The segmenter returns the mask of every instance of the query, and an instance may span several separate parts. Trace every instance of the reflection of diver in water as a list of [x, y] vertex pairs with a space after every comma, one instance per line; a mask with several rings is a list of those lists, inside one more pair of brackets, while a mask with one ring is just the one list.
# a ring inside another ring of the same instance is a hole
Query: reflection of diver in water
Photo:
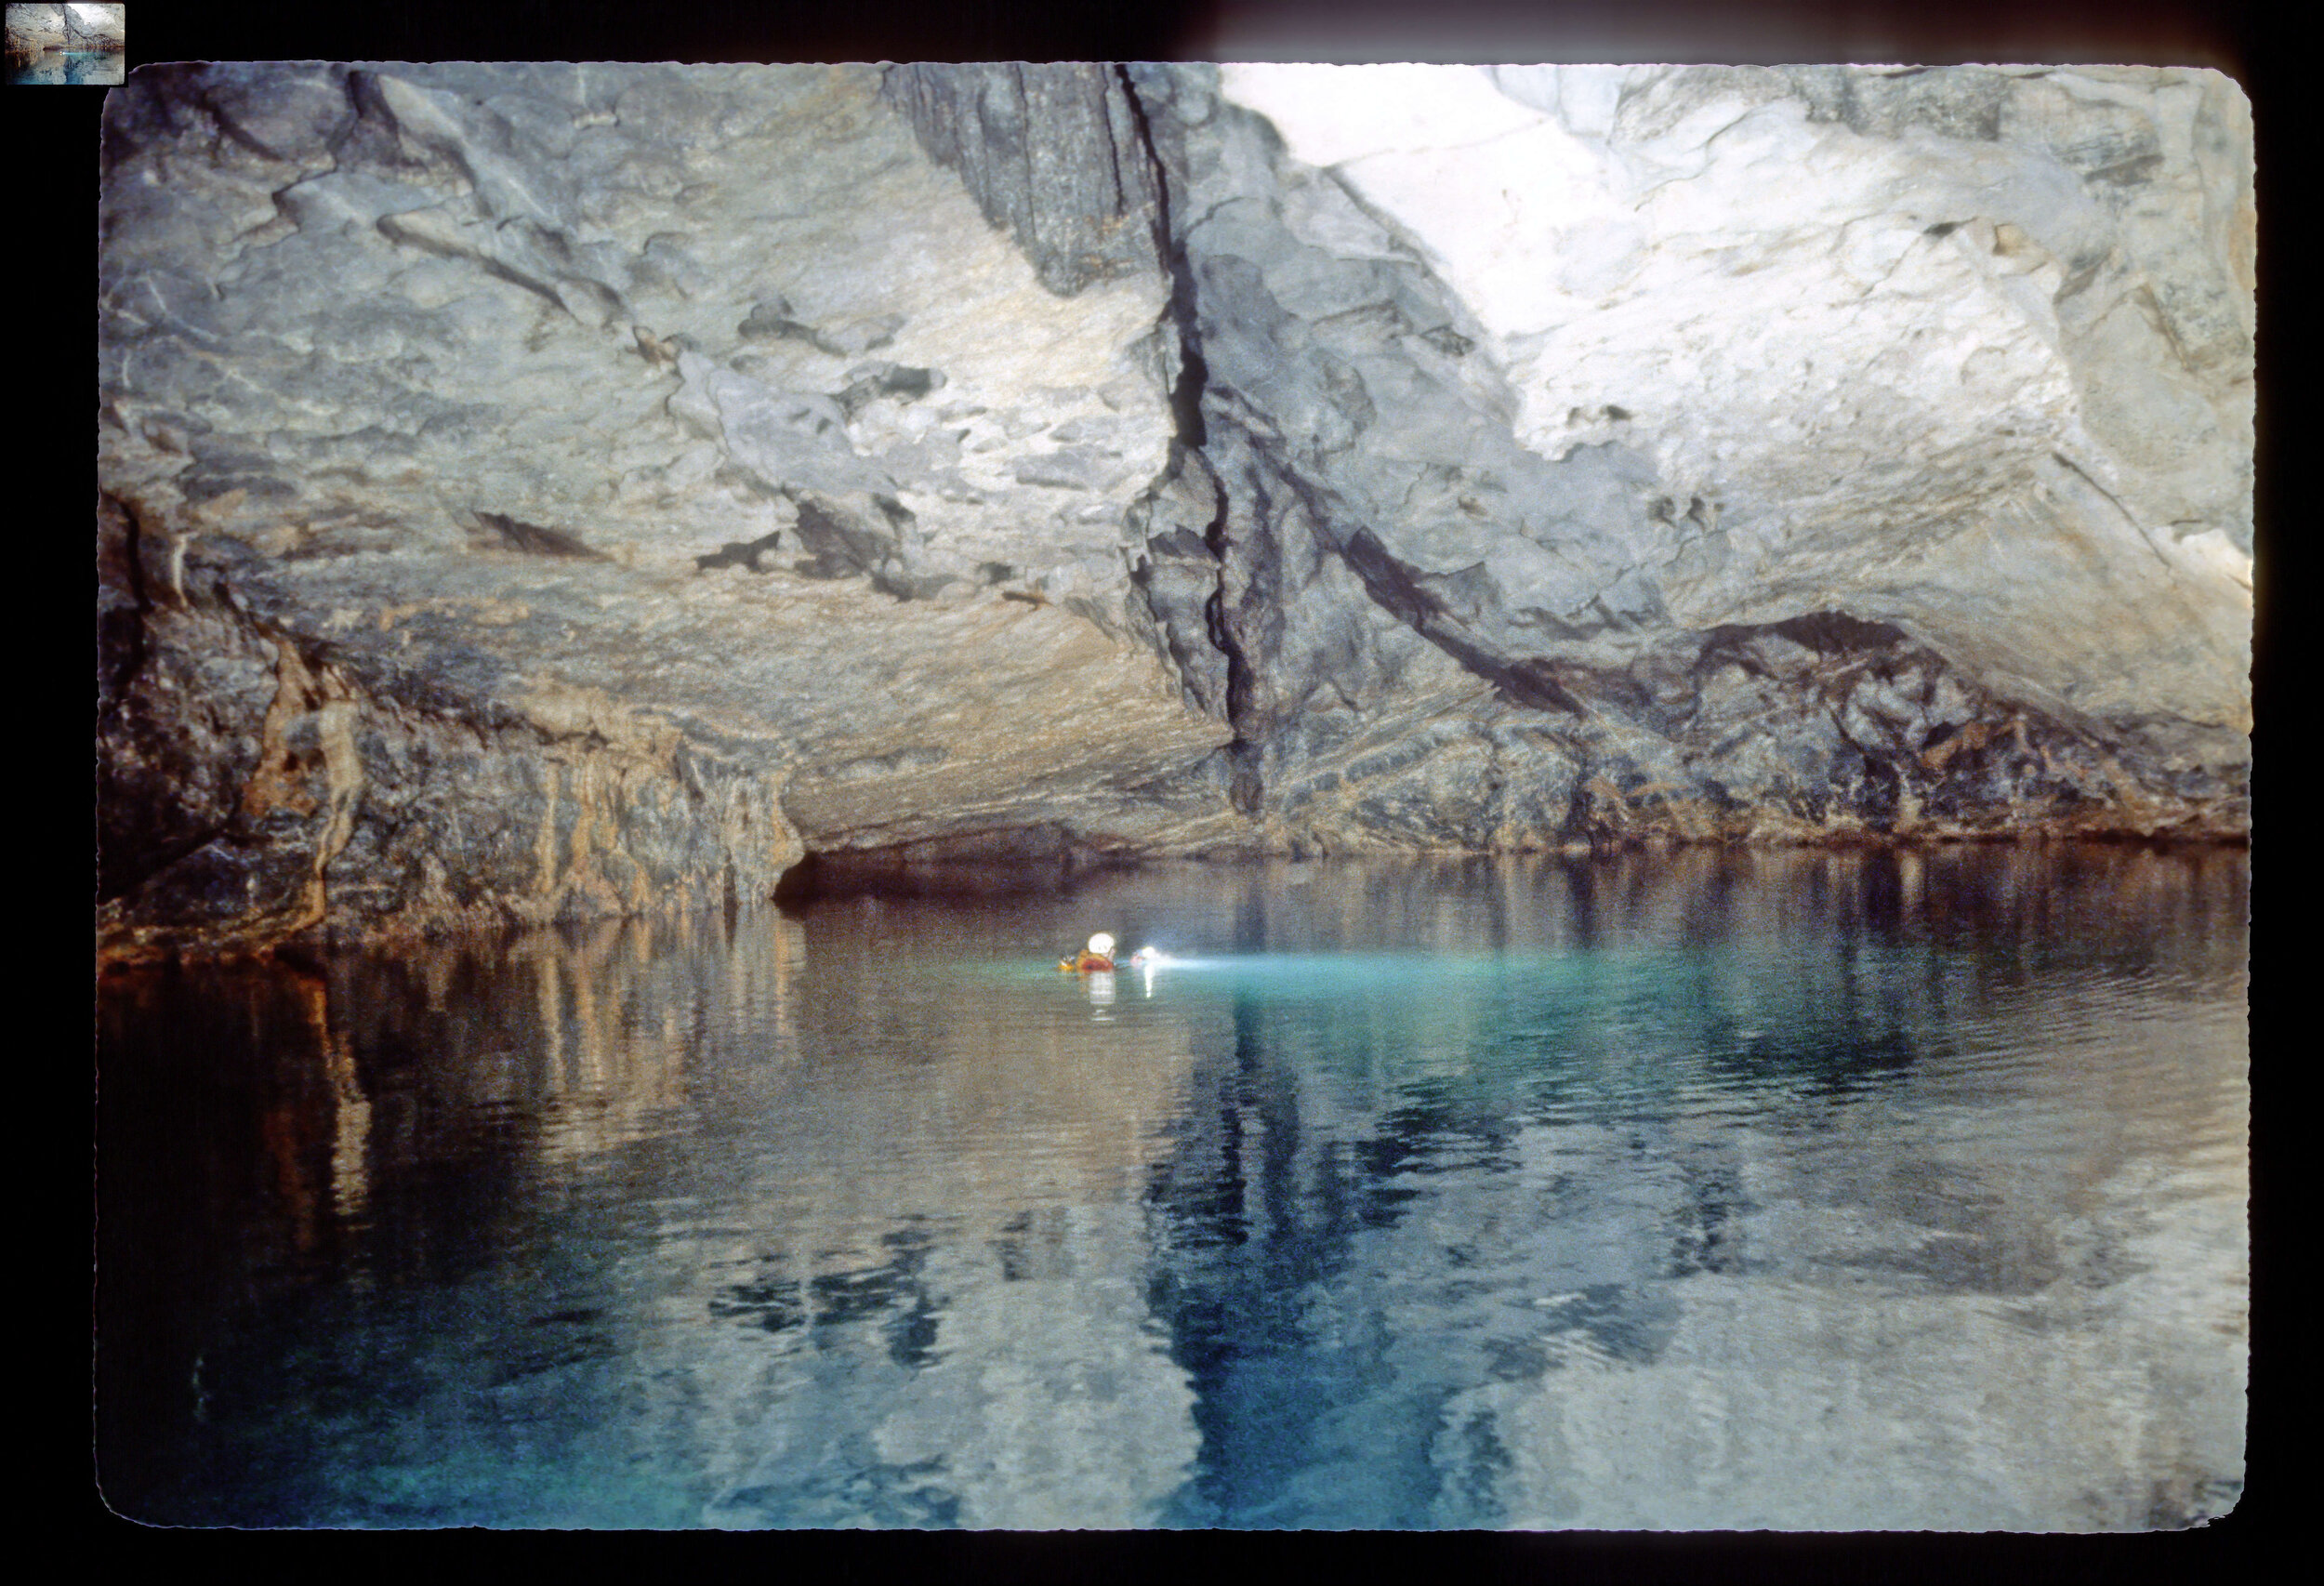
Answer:
[[[1061, 972], [1108, 972], [1117, 968], [1114, 954], [1116, 938], [1102, 932], [1090, 938], [1088, 947], [1074, 957], [1061, 959], [1058, 966]], [[1124, 960], [1129, 967], [1150, 971], [1157, 966], [1178, 962], [1149, 945], [1140, 948]]]
[[1085, 949], [1073, 958], [1059, 960], [1060, 972], [1111, 972], [1115, 967], [1112, 956], [1116, 939], [1110, 934], [1101, 932], [1092, 936]]

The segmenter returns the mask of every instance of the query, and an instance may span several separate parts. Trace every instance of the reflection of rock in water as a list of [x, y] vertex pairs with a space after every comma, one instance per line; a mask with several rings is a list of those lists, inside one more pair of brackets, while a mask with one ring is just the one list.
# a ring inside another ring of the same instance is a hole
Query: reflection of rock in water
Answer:
[[[2103, 1529], [2185, 1524], [2230, 1502], [2240, 1470], [2244, 1271], [2240, 855], [2002, 850], [1158, 873], [1007, 911], [838, 898], [802, 917], [710, 915], [180, 978], [157, 971], [108, 982], [106, 1336], [146, 1329], [99, 1384], [108, 1495], [132, 1490], [152, 1423], [257, 1399], [288, 1426], [309, 1515], [379, 1516], [376, 1460], [319, 1446], [310, 1423], [355, 1381], [266, 1355], [250, 1313], [353, 1317], [322, 1352], [402, 1421], [463, 1429], [440, 1484], [491, 1524], [573, 1513], [588, 1481], [607, 1481], [654, 1524], [1975, 1527]], [[1130, 976], [1105, 1008], [1047, 955], [1097, 925], [1201, 952], [1433, 944], [1456, 951], [1424, 969], [1361, 967], [1317, 994], [1215, 962], [1150, 998]], [[140, 1021], [170, 1101], [125, 1117], [124, 1031]]]
[[[942, 971], [961, 946], [924, 922], [901, 939], [882, 927], [878, 911], [812, 917], [802, 947], [812, 970], [788, 988], [797, 1055], [786, 1066], [734, 1069], [722, 1105], [736, 1130], [737, 1182], [720, 1191], [718, 1233], [671, 1229], [648, 1284], [667, 1296], [668, 1334], [641, 1341], [658, 1435], [700, 1447], [711, 1524], [734, 1527], [874, 1523], [1021, 1528], [1144, 1524], [1183, 1479], [1197, 1448], [1188, 1382], [1149, 1325], [1144, 1296], [1148, 1250], [1138, 1192], [1181, 1107], [1195, 1035], [1179, 1016], [1095, 1021], [1084, 986], [1050, 976], [954, 993]], [[864, 1028], [866, 1010], [885, 1010], [885, 1024]]]
[[361, 1212], [367, 1186], [362, 1140], [369, 1111], [352, 1076], [346, 1047], [329, 1027], [327, 985], [321, 976], [283, 966], [239, 965], [189, 975], [171, 966], [108, 976], [99, 1006], [99, 1156], [98, 1251], [97, 1458], [109, 1503], [143, 1518], [179, 1473], [173, 1461], [184, 1437], [207, 1415], [218, 1351], [232, 1338], [225, 1318], [297, 1286], [345, 1255], [348, 1216]]
[[[799, 953], [797, 927], [772, 915], [729, 938], [716, 914], [512, 935], [416, 943], [401, 956], [366, 955], [336, 960], [331, 971], [339, 1027], [375, 1084], [402, 1095], [429, 1121], [458, 1130], [476, 1115], [506, 1114], [525, 1118], [540, 1160], [561, 1163], [602, 1153], [669, 1127], [687, 1096], [688, 1052], [709, 1019], [728, 1016], [727, 1004], [766, 996], [766, 982], [781, 983]], [[400, 1135], [381, 1145], [394, 1160], [417, 1161], [443, 1143]]]
[[[918, 1247], [898, 1239], [889, 1267], [848, 1280], [832, 1274], [789, 1288], [796, 1304], [711, 1338], [689, 1335], [662, 1375], [685, 1388], [656, 1394], [673, 1434], [708, 1450], [716, 1491], [704, 1518], [725, 1527], [875, 1523], [952, 1524], [983, 1528], [1124, 1527], [1150, 1523], [1186, 1476], [1197, 1450], [1190, 1387], [1148, 1321], [1143, 1289], [1147, 1251], [1142, 1211], [1132, 1203], [1021, 1212], [999, 1240], [989, 1222]], [[1024, 1246], [1040, 1247], [1037, 1271], [1023, 1270]]]
[[11, 60], [7, 81], [11, 86], [118, 86], [125, 82], [124, 56], [116, 52], [47, 50], [18, 66]]
[[6, 8], [7, 60], [10, 86], [67, 83], [118, 84], [124, 82], [125, 8], [121, 4], [9, 5]]
[[[2110, 1061], [2094, 1048], [2029, 1062], [2001, 1077], [2030, 1115], [2022, 1163], [1966, 1156], [1969, 1115], [1992, 1102], [1996, 1078], [1977, 1054], [1932, 1056], [1879, 1089], [1830, 1099], [1724, 1139], [1737, 1190], [1730, 1272], [1671, 1263], [1651, 1280], [1669, 1315], [1650, 1360], [1625, 1359], [1576, 1332], [1559, 1304], [1542, 1307], [1543, 1371], [1455, 1393], [1445, 1422], [1487, 1425], [1508, 1458], [1490, 1488], [1507, 1525], [1591, 1528], [1915, 1528], [2117, 1530], [2188, 1525], [2231, 1504], [2242, 1461], [2242, 1118], [2223, 1092], [2194, 1111], [2134, 1094], [2196, 1050], [2155, 1030], [2147, 1051]], [[1518, 1148], [1532, 1171], [1655, 1221], [1656, 1169], [1571, 1128], [1530, 1130]], [[1994, 1010], [1971, 1039], [2040, 1018], [2037, 997]], [[1486, 1209], [1435, 1205], [1417, 1214], [1456, 1223]], [[2234, 1031], [2216, 1020], [2202, 1039], [2232, 1045]], [[2093, 1085], [2119, 1104], [2090, 1104]]]
[[1509, 1523], [1526, 1527], [1858, 1529], [1869, 1528], [2127, 1530], [2186, 1526], [2231, 1506], [2242, 1460], [2239, 1436], [2241, 1383], [2211, 1366], [2219, 1347], [2201, 1328], [2099, 1331], [2000, 1310], [1965, 1327], [1961, 1304], [1950, 1295], [1866, 1302], [1843, 1290], [1757, 1287], [1708, 1277], [1686, 1286], [1679, 1334], [1651, 1372], [1584, 1356], [1534, 1384], [1488, 1386], [1465, 1395], [1472, 1408], [1491, 1414], [1512, 1458], [1507, 1487]]
[[1723, 941], [1933, 940], [1946, 947], [2014, 945], [2030, 957], [2053, 956], [2064, 941], [2088, 950], [2142, 949], [2168, 940], [2176, 955], [2218, 948], [2237, 964], [2248, 912], [2248, 852], [2227, 846], [1997, 843], [1870, 849], [1725, 849], [1699, 846], [1577, 859], [1539, 855], [1149, 867], [1131, 880], [1099, 880], [1076, 894], [1100, 918], [1117, 893], [1204, 922], [1204, 939], [1176, 944], [1184, 952], [1572, 950], [1644, 941], [1692, 947]]
[[[869, 979], [896, 975], [896, 946], [838, 918], [813, 929], [768, 913], [415, 945], [400, 957], [355, 954], [309, 971], [251, 968], [239, 1027], [195, 1042], [280, 1071], [251, 1135], [206, 1140], [235, 1161], [194, 1170], [164, 1156], [171, 1183], [238, 1183], [265, 1164], [226, 1224], [253, 1249], [235, 1254], [206, 1226], [183, 1241], [215, 1269], [191, 1295], [241, 1288], [253, 1271], [337, 1260], [422, 1295], [488, 1274], [596, 1174], [681, 1122], [711, 1138], [649, 1201], [622, 1209], [659, 1232], [624, 1239], [619, 1293], [644, 1297], [606, 1325], [592, 1282], [580, 1310], [542, 1302], [553, 1326], [430, 1366], [509, 1413], [548, 1414], [563, 1373], [616, 1371], [652, 1410], [610, 1433], [622, 1447], [682, 1447], [703, 1517], [717, 1525], [944, 1522], [993, 1527], [1139, 1523], [1182, 1481], [1195, 1447], [1185, 1380], [1147, 1328], [1139, 1186], [1180, 1101], [1193, 1037], [1182, 1022], [1143, 1017], [1099, 1026], [1079, 984], [1040, 978], [944, 1019], [940, 985], [892, 1028], [861, 1029]], [[130, 1341], [113, 1358], [165, 1363], [137, 1379], [107, 1377], [109, 1473], [157, 1438], [121, 1421], [131, 1405], [182, 1423], [215, 1304], [167, 1305], [139, 1287], [145, 1318], [180, 1317], [165, 1348]], [[157, 1032], [190, 1017], [160, 1008], [167, 976], [121, 976], [110, 1009]], [[183, 989], [195, 1016], [237, 1018], [231, 972]], [[114, 1288], [168, 1280], [142, 1256], [114, 1254]], [[566, 1348], [564, 1313], [591, 1317], [583, 1354]], [[154, 1156], [133, 1141], [108, 1144], [110, 1162]], [[915, 974], [944, 958], [923, 941]]]
[[[2212, 854], [1999, 851], [1920, 854], [1695, 856], [1569, 874], [1502, 865], [1487, 889], [1401, 888], [1396, 870], [1321, 874], [1306, 888], [1251, 887], [1243, 929], [1257, 943], [1344, 931], [1351, 944], [1442, 928], [1449, 937], [1614, 947], [1502, 996], [1486, 982], [1446, 1008], [1366, 998], [1294, 1015], [1261, 1003], [1236, 1021], [1234, 1064], [1210, 1071], [1156, 1190], [1169, 1245], [1157, 1302], [1197, 1387], [1204, 1470], [1176, 1516], [1184, 1524], [1388, 1524], [1462, 1527], [2128, 1529], [2190, 1525], [2232, 1504], [2242, 1470], [2244, 1110], [2231, 1064], [2240, 1049], [2241, 882]], [[1794, 960], [1637, 952], [1640, 942], [1717, 942], [1731, 929], [1761, 952], [1789, 937], [1823, 944]], [[2119, 952], [2149, 961], [2137, 989], [2090, 967]]]
[[[1004, 1529], [1115, 1528], [1150, 1524], [1188, 1474], [1198, 1449], [1191, 1387], [1149, 1318], [1144, 1289], [1148, 1251], [1142, 1209], [1133, 1203], [1057, 1209], [1044, 1217], [1020, 1216], [1027, 1232], [972, 1255], [965, 1246], [940, 1337], [939, 1363], [918, 1381], [873, 1435], [884, 1459], [899, 1463], [941, 1460], [964, 1525]], [[1047, 1246], [1034, 1263], [1022, 1253], [1027, 1242]], [[1027, 1237], [1037, 1225], [1048, 1238]]]

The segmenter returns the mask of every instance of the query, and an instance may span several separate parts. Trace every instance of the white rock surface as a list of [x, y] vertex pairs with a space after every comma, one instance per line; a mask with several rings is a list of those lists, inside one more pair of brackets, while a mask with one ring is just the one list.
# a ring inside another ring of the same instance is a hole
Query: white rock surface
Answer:
[[1673, 501], [1697, 504], [1655, 548], [1653, 575], [1673, 618], [1690, 628], [1776, 621], [1826, 606], [1897, 626], [2034, 703], [2083, 716], [2177, 715], [2184, 751], [2218, 757], [2250, 726], [2252, 219], [2248, 104], [2224, 75], [2196, 71], [2005, 69], [1928, 102], [1934, 112], [1973, 96], [1988, 124], [1948, 136], [1934, 112], [1898, 126], [1819, 112], [1815, 82], [1767, 70], [1649, 68], [1251, 65], [1221, 69], [1224, 97], [1267, 116], [1295, 159], [1324, 168], [1422, 255], [1476, 317], [1519, 404], [1513, 433], [1545, 457], [1615, 440], [1650, 455]]

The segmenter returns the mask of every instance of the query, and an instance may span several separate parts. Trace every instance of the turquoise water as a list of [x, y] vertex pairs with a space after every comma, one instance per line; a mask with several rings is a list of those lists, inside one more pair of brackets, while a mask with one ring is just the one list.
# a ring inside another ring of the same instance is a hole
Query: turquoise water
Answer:
[[24, 66], [9, 68], [8, 83], [9, 86], [86, 85], [91, 86], [118, 86], [125, 82], [125, 56], [119, 52], [82, 51], [49, 49]]
[[[1099, 879], [1070, 895], [829, 899], [807, 908], [337, 957], [298, 969], [143, 974], [109, 982], [101, 1011], [99, 1464], [109, 1501], [141, 1520], [264, 1526], [2130, 1529], [2183, 1526], [2232, 1507], [2240, 1485], [2246, 1353], [2246, 857], [2241, 852], [1988, 848], [1932, 854], [1671, 855], [1600, 862], [1167, 868]], [[1098, 929], [1176, 960], [1085, 980], [1053, 965]]]

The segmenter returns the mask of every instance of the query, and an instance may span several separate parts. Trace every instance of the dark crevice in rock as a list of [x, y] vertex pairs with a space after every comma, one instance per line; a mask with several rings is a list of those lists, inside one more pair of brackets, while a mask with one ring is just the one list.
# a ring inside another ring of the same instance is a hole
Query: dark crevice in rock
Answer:
[[1198, 452], [1206, 443], [1202, 401], [1208, 372], [1201, 351], [1195, 274], [1174, 224], [1170, 172], [1155, 140], [1155, 131], [1128, 66], [1115, 66], [1116, 82], [1137, 134], [1139, 155], [1149, 174], [1155, 196], [1155, 234], [1158, 261], [1170, 288], [1168, 313], [1178, 338], [1179, 370], [1169, 392], [1177, 439], [1182, 445]]
[[786, 871], [772, 894], [776, 905], [794, 915], [830, 900], [863, 895], [955, 897], [968, 899], [1058, 894], [1077, 884], [1134, 864], [1135, 855], [1096, 848], [1059, 825], [1041, 825], [971, 830], [943, 837], [881, 847], [811, 851]]
[[696, 556], [694, 560], [697, 573], [725, 566], [743, 566], [755, 573], [768, 571], [761, 564], [759, 557], [779, 548], [782, 531], [776, 530], [750, 542], [727, 542], [719, 552]]
[[532, 524], [503, 514], [479, 509], [473, 515], [481, 525], [496, 535], [507, 547], [530, 554], [578, 560], [604, 561], [609, 559], [569, 532], [556, 527]]
[[1540, 657], [1506, 661], [1467, 639], [1448, 619], [1440, 600], [1388, 552], [1368, 530], [1357, 529], [1338, 548], [1349, 566], [1356, 573], [1373, 601], [1480, 678], [1493, 683], [1502, 698], [1531, 708], [1581, 715], [1586, 710], [1561, 681], [1552, 663]]
[[798, 535], [803, 548], [814, 554], [797, 564], [796, 571], [805, 576], [826, 579], [875, 573], [892, 556], [893, 541], [865, 529], [852, 515], [815, 498], [800, 498], [797, 509]]
[[143, 530], [135, 509], [108, 493], [99, 493], [99, 715], [109, 713], [125, 694], [144, 666], [147, 654], [147, 625], [152, 603], [142, 563]]
[[1267, 663], [1276, 650], [1285, 617], [1281, 536], [1276, 531], [1291, 492], [1261, 453], [1237, 433], [1228, 455], [1241, 466], [1219, 470], [1221, 510], [1206, 538], [1220, 565], [1220, 584], [1204, 614], [1213, 644], [1226, 659], [1225, 717], [1236, 734], [1225, 750], [1230, 804], [1244, 816], [1259, 816], [1265, 802], [1264, 771], [1269, 746], [1283, 725], [1273, 669]]
[[1154, 238], [1155, 187], [1145, 146], [1118, 91], [1115, 67], [1087, 62], [891, 66], [883, 80], [881, 94], [906, 115], [928, 155], [959, 173], [991, 224], [1010, 230], [1050, 290], [1068, 297], [1099, 281], [1157, 270]]
[[848, 356], [848, 350], [816, 328], [793, 317], [795, 311], [786, 299], [779, 297], [754, 305], [752, 313], [736, 325], [736, 334], [746, 340], [793, 340], [812, 346], [830, 356]]
[[570, 309], [552, 285], [503, 261], [486, 257], [480, 257], [477, 262], [488, 274], [522, 289], [542, 299], [544, 303], [561, 312], [570, 314]]
[[835, 397], [844, 414], [851, 418], [871, 403], [881, 398], [894, 398], [908, 403], [923, 398], [946, 384], [946, 377], [942, 372], [879, 362], [869, 365], [861, 372], [850, 371], [851, 383]]
[[429, 164], [406, 149], [401, 125], [379, 86], [379, 73], [365, 70], [349, 70], [343, 83], [353, 114], [327, 144], [328, 152], [343, 165], [360, 162], [422, 177], [429, 171]]
[[797, 497], [796, 532], [801, 548], [813, 554], [794, 563], [793, 572], [820, 581], [866, 575], [874, 588], [902, 602], [930, 599], [957, 579], [952, 574], [917, 574], [910, 566], [905, 538], [916, 521], [915, 513], [892, 497], [874, 493], [867, 498], [878, 518], [825, 497], [801, 493]]
[[233, 839], [229, 823], [221, 823], [195, 827], [174, 838], [160, 838], [146, 843], [108, 842], [103, 832], [99, 832], [96, 900], [101, 905], [127, 898], [151, 879], [211, 844]]
[[[1208, 497], [1208, 509], [1198, 522], [1171, 520], [1154, 532], [1155, 492], [1143, 505], [1148, 552], [1132, 569], [1132, 587], [1152, 622], [1155, 647], [1176, 664], [1191, 703], [1238, 726], [1238, 737], [1226, 752], [1236, 769], [1232, 781], [1235, 804], [1248, 814], [1257, 808], [1256, 757], [1243, 736], [1235, 711], [1249, 695], [1251, 665], [1224, 613], [1222, 581], [1228, 548], [1229, 495], [1205, 449], [1208, 437], [1203, 408], [1209, 373], [1202, 348], [1197, 282], [1180, 233], [1173, 190], [1183, 182], [1173, 171], [1171, 153], [1156, 142], [1156, 128], [1129, 66], [1113, 67], [1115, 84], [1136, 137], [1137, 153], [1154, 192], [1154, 236], [1157, 262], [1169, 287], [1166, 313], [1175, 342], [1168, 389], [1174, 433], [1170, 465], [1157, 490], [1184, 480]], [[1175, 570], [1166, 582], [1156, 569], [1166, 562]], [[1221, 662], [1223, 677], [1214, 685], [1210, 675]], [[1196, 653], [1206, 640], [1209, 654]]]
[[1885, 649], [1906, 641], [1908, 636], [1902, 629], [1886, 623], [1858, 619], [1842, 611], [1823, 610], [1773, 624], [1765, 629], [1819, 653], [1832, 654]]

